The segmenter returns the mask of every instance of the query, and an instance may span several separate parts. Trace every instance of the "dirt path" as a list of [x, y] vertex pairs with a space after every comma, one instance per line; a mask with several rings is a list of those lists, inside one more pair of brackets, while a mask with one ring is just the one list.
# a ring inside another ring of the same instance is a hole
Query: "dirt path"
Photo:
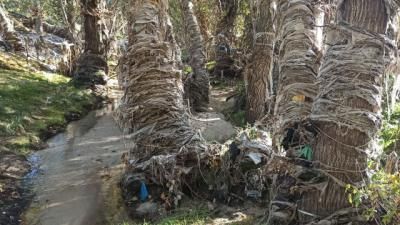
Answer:
[[122, 134], [111, 116], [111, 110], [94, 111], [81, 120], [70, 124], [66, 132], [58, 135], [48, 141], [49, 148], [38, 152], [31, 157], [35, 161], [39, 161], [38, 175], [32, 179], [33, 186], [36, 196], [31, 206], [24, 216], [23, 225], [92, 225], [117, 224], [128, 218], [123, 208], [117, 185], [122, 168], [120, 157], [125, 149]]

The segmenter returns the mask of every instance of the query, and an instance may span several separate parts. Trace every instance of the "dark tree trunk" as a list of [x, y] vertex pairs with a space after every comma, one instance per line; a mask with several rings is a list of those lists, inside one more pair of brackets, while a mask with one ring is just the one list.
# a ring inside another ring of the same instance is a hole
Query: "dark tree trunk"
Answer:
[[218, 6], [220, 6], [220, 10], [222, 15], [222, 19], [218, 22], [215, 35], [216, 54], [215, 52], [216, 60], [216, 64], [213, 74], [222, 78], [226, 76], [227, 77], [233, 77], [238, 75], [239, 69], [235, 67], [232, 51], [231, 52], [233, 42], [235, 38], [233, 32], [234, 27], [234, 23], [236, 19], [239, 7], [239, 0], [218, 0], [217, 2], [222, 3]]
[[222, 12], [222, 18], [219, 22], [216, 29], [216, 35], [221, 34], [225, 36], [231, 41], [232, 41], [233, 35], [233, 30], [235, 21], [239, 7], [239, 1], [237, 0], [219, 0], [220, 4], [221, 2], [220, 9]]
[[185, 85], [185, 90], [188, 97], [190, 101], [191, 105], [195, 111], [206, 111], [209, 101], [209, 75], [205, 67], [206, 60], [205, 55], [205, 50], [202, 36], [200, 32], [199, 26], [193, 10], [193, 3], [189, 0], [182, 0], [182, 5], [184, 17], [186, 21], [187, 30], [189, 34], [189, 48], [190, 58], [189, 63], [193, 70], [193, 72], [190, 76]]
[[[319, 75], [320, 92], [314, 103], [312, 112], [311, 119], [318, 133], [314, 147], [314, 161], [319, 163], [321, 168], [328, 175], [329, 179], [325, 191], [320, 191], [312, 189], [305, 192], [299, 205], [300, 210], [322, 217], [326, 217], [339, 210], [350, 206], [345, 193], [345, 184], [360, 185], [367, 179], [365, 172], [367, 167], [367, 150], [373, 148], [372, 143], [380, 126], [381, 116], [380, 118], [382, 90], [382, 82], [384, 70], [384, 61], [385, 43], [381, 34], [385, 34], [389, 16], [384, 0], [345, 0], [338, 6], [337, 26], [327, 32], [327, 38], [328, 48]], [[300, 218], [303, 224], [312, 218], [302, 214]]]
[[102, 54], [101, 41], [101, 32], [99, 24], [100, 17], [100, 13], [98, 7], [98, 0], [81, 0], [83, 18], [84, 22], [83, 21], [84, 27], [84, 41], [85, 39], [84, 52], [87, 53], [98, 54]]
[[[101, 39], [101, 33], [99, 24], [100, 16], [100, 11], [98, 7], [98, 0], [81, 0], [81, 10], [83, 15], [84, 25], [84, 33], [85, 38], [84, 51], [79, 58], [76, 63], [76, 68], [74, 74], [74, 83], [78, 86], [82, 86], [95, 87], [95, 85], [102, 85], [106, 84], [106, 75], [108, 72], [108, 66], [106, 61], [103, 55], [103, 49]], [[101, 93], [98, 94], [103, 94], [103, 90]]]

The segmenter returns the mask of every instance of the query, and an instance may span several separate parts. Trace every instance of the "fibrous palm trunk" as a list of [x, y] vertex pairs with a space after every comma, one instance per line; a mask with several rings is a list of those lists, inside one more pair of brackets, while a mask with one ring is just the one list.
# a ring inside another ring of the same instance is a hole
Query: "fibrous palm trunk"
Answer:
[[245, 76], [247, 85], [246, 90], [247, 94], [246, 105], [246, 119], [249, 123], [253, 123], [257, 120], [261, 119], [268, 111], [267, 103], [272, 94], [272, 77], [275, 33], [274, 20], [275, 14], [273, 4], [276, 3], [272, 0], [259, 0], [253, 2], [252, 7], [253, 16], [256, 21], [253, 27], [255, 28], [253, 38], [253, 44], [252, 55], [245, 71]]
[[[321, 15], [318, 6], [317, 1], [311, 0], [283, 0], [278, 2], [277, 9], [278, 27], [277, 40], [280, 40], [279, 47], [279, 79], [274, 114], [275, 119], [274, 132], [274, 139], [288, 151], [286, 156], [293, 157], [297, 157], [296, 152], [306, 145], [310, 143], [312, 138], [312, 133], [306, 124], [307, 119], [310, 115], [313, 102], [318, 92], [316, 82], [319, 67], [320, 41], [318, 40], [317, 23], [316, 17]], [[274, 182], [271, 197], [272, 198], [268, 221], [268, 225], [286, 225], [291, 224], [296, 214], [296, 196], [294, 196], [292, 188], [296, 183], [294, 179], [287, 176], [287, 173], [281, 173]]]
[[[130, 134], [130, 139], [134, 144], [130, 151], [128, 168], [123, 180], [124, 195], [129, 199], [137, 194], [140, 189], [131, 187], [143, 182], [147, 184], [154, 197], [159, 200], [161, 193], [156, 193], [156, 187], [168, 187], [169, 191], [164, 194], [162, 201], [175, 203], [179, 200], [180, 190], [185, 182], [184, 174], [194, 171], [200, 158], [199, 154], [203, 148], [200, 136], [190, 127], [188, 114], [184, 111], [182, 73], [179, 68], [180, 60], [179, 49], [174, 40], [172, 28], [167, 11], [168, 7], [167, 0], [131, 0], [132, 6], [129, 36], [129, 45], [127, 53], [124, 57], [126, 83], [123, 97], [119, 108], [116, 114], [121, 127]], [[195, 162], [195, 167], [191, 168], [190, 162]], [[193, 176], [189, 179], [195, 180]]]
[[[301, 125], [310, 114], [313, 101], [317, 94], [317, 89], [316, 80], [320, 64], [319, 59], [320, 49], [318, 37], [316, 15], [319, 15], [319, 10], [315, 6], [318, 1], [310, 0], [287, 0], [278, 2], [278, 18], [279, 30], [277, 38], [280, 40], [279, 61], [279, 79], [274, 114], [276, 121], [274, 129], [275, 137], [281, 143], [285, 146], [286, 150], [292, 146], [300, 146], [310, 141], [305, 137], [300, 136]], [[290, 130], [295, 130], [291, 137], [287, 136]]]
[[12, 47], [14, 49], [18, 51], [23, 50], [23, 46], [22, 42], [18, 36], [15, 32], [13, 24], [8, 15], [7, 11], [3, 8], [1, 4], [0, 5], [0, 32], [3, 36], [4, 40], [9, 43]]
[[190, 58], [189, 63], [192, 68], [193, 72], [191, 76], [185, 85], [186, 93], [190, 101], [191, 105], [195, 111], [202, 111], [207, 108], [209, 101], [209, 75], [205, 67], [206, 60], [205, 55], [205, 50], [203, 40], [197, 20], [193, 9], [193, 5], [191, 0], [182, 0], [183, 15], [184, 15], [186, 22], [187, 30], [189, 34], [189, 48]]
[[99, 84], [103, 86], [106, 82], [105, 77], [108, 72], [108, 66], [103, 55], [103, 49], [101, 39], [101, 30], [99, 25], [100, 15], [100, 11], [98, 7], [98, 0], [81, 0], [81, 10], [83, 15], [84, 25], [84, 52], [79, 58], [76, 63], [76, 68], [74, 74], [74, 81], [76, 85], [90, 86], [94, 86]]
[[[327, 41], [328, 47], [319, 75], [320, 92], [314, 103], [311, 118], [318, 133], [314, 148], [314, 161], [318, 162], [329, 178], [325, 191], [309, 191], [304, 194], [299, 206], [302, 211], [322, 217], [327, 216], [339, 210], [350, 206], [345, 195], [345, 184], [361, 185], [366, 178], [367, 160], [367, 151], [373, 149], [372, 143], [381, 124], [381, 108], [382, 82], [384, 70], [384, 63], [385, 43], [382, 34], [385, 34], [389, 17], [385, 0], [343, 0], [338, 8], [338, 24], [327, 33]], [[307, 221], [307, 216], [303, 215], [303, 222]]]

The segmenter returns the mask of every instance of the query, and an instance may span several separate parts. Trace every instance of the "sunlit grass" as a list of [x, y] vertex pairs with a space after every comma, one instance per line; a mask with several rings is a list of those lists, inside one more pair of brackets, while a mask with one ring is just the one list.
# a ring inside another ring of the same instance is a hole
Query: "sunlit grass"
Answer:
[[210, 214], [209, 210], [208, 210], [204, 208], [195, 208], [193, 209], [180, 209], [177, 211], [160, 219], [156, 222], [149, 222], [145, 221], [141, 222], [127, 222], [119, 224], [117, 225], [203, 225], [207, 223], [210, 219], [209, 214]]
[[82, 113], [87, 110], [87, 106], [93, 104], [95, 98], [87, 91], [74, 88], [69, 82], [69, 78], [56, 74], [39, 71], [33, 72], [29, 66], [31, 64], [16, 56], [0, 54], [0, 145], [4, 145], [21, 153], [26, 153], [32, 146], [40, 141], [40, 137], [50, 126], [54, 129], [59, 129], [65, 126], [66, 122], [65, 113], [70, 112]]

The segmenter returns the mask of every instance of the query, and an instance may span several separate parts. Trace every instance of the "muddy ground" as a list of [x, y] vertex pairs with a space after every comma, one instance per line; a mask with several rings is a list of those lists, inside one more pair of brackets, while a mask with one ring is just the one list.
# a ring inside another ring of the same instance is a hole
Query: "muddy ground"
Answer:
[[24, 156], [19, 156], [3, 148], [0, 152], [0, 225], [16, 225], [20, 223], [20, 215], [29, 203], [32, 195], [28, 192], [22, 187], [23, 179], [30, 170], [30, 166], [27, 160]]

